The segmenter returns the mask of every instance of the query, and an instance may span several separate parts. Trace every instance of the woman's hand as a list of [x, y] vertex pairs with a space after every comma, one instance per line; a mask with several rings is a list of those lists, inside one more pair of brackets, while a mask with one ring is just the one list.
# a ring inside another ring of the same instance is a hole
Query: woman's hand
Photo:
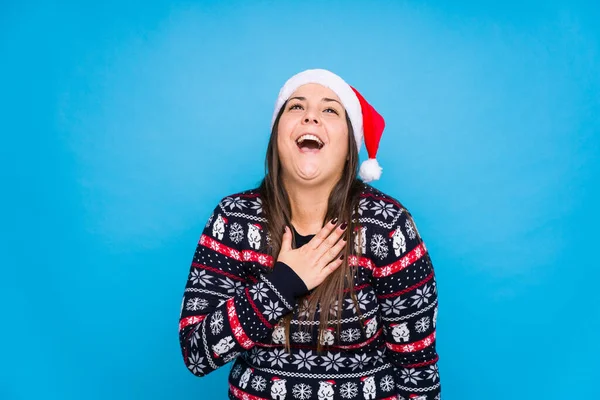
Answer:
[[292, 249], [292, 231], [286, 226], [279, 255], [277, 260], [286, 264], [295, 271], [297, 275], [301, 278], [309, 290], [311, 290], [323, 282], [326, 277], [342, 264], [343, 260], [343, 254], [340, 258], [338, 256], [347, 243], [345, 237], [340, 240], [347, 227], [346, 222], [336, 227], [337, 218], [325, 225], [308, 243], [301, 247], [296, 249]]

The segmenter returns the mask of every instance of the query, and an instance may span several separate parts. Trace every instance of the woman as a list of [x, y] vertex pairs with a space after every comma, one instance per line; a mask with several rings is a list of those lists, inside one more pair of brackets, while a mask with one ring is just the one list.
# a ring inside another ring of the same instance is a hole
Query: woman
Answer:
[[[408, 399], [431, 400], [441, 398], [435, 341], [437, 294], [434, 272], [429, 255], [410, 214], [398, 201], [365, 183], [378, 178], [382, 171], [375, 158], [385, 121], [360, 94], [337, 75], [325, 70], [306, 70], [289, 79], [279, 93], [272, 120], [272, 131], [266, 155], [266, 175], [260, 187], [225, 197], [219, 203], [207, 223], [194, 255], [182, 303], [179, 331], [183, 358], [190, 371], [201, 377], [235, 359], [229, 377], [229, 396], [233, 399]], [[363, 139], [370, 157], [361, 167], [358, 180], [358, 152]]]

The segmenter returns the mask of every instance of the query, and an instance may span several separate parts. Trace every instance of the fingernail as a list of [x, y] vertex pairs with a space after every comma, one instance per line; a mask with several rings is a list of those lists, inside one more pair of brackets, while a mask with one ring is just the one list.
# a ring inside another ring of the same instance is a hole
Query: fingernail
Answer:
[[347, 237], [345, 236], [342, 237], [343, 241], [347, 241]]
[[343, 260], [344, 259], [344, 255], [342, 255], [341, 257], [340, 255], [340, 260]]
[[342, 230], [346, 229], [347, 225], [347, 223], [345, 222], [341, 224], [340, 227]]
[[332, 224], [336, 224], [338, 220], [337, 216], [336, 218], [332, 219], [331, 222]]
[[284, 226], [284, 230], [283, 233], [285, 234], [287, 231], [287, 226]]

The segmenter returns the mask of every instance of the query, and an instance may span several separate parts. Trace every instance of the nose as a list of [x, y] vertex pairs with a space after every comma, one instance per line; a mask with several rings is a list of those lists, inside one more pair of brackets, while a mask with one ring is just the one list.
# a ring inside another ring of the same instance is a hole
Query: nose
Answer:
[[318, 125], [320, 122], [315, 112], [314, 111], [309, 109], [306, 113], [304, 117], [303, 122], [304, 124], [308, 124], [313, 123]]

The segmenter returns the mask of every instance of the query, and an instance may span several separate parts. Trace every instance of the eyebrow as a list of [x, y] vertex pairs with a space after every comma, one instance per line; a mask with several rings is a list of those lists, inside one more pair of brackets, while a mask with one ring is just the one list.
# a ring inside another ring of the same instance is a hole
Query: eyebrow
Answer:
[[[321, 99], [323, 100], [321, 101], [332, 102], [336, 102], [341, 105], [342, 105], [340, 102], [335, 99], [325, 97]], [[302, 101], [306, 101], [306, 97], [296, 96], [288, 99], [288, 101], [290, 101], [294, 99], [297, 99]]]

